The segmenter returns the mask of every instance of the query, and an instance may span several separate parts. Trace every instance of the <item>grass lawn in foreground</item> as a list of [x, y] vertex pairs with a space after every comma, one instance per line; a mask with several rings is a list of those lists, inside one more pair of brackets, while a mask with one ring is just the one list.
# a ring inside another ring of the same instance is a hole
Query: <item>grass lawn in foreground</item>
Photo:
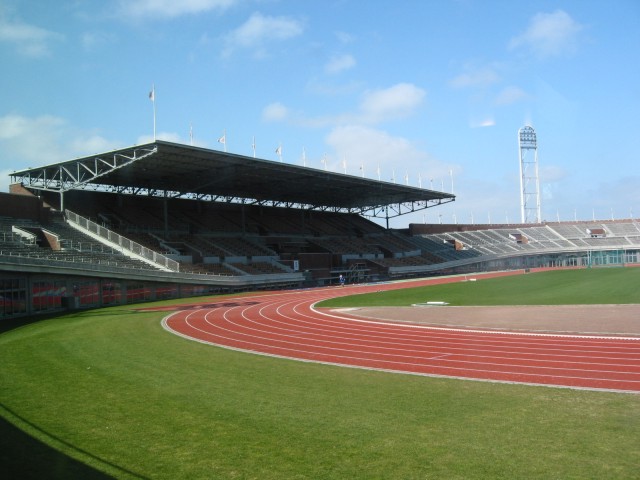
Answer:
[[403, 306], [430, 301], [444, 301], [454, 306], [519, 305], [608, 304], [640, 304], [640, 268], [601, 268], [593, 269], [559, 270], [503, 277], [483, 279], [479, 276], [468, 275], [467, 279], [477, 280], [372, 293], [335, 298], [319, 303], [319, 307], [394, 306]]
[[[313, 364], [235, 352], [189, 341], [163, 331], [159, 321], [164, 313], [135, 311], [132, 307], [116, 307], [90, 312], [81, 312], [36, 323], [0, 334], [0, 415], [11, 423], [0, 423], [0, 477], [5, 478], [103, 478], [102, 473], [119, 478], [329, 479], [414, 478], [478, 479], [555, 478], [569, 479], [636, 478], [640, 467], [637, 444], [640, 433], [640, 396], [635, 395], [421, 377]], [[528, 281], [527, 275], [511, 277], [510, 282]], [[24, 446], [25, 436], [13, 424], [31, 436]]]

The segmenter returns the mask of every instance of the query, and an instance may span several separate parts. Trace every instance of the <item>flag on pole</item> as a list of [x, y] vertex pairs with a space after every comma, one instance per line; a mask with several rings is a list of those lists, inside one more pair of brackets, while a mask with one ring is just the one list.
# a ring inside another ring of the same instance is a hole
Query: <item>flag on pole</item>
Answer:
[[154, 143], [156, 139], [156, 115], [155, 94], [155, 86], [156, 85], [152, 84], [152, 88], [149, 94], [149, 98], [153, 105], [153, 133]]
[[255, 136], [253, 136], [252, 144], [253, 156], [255, 159], [256, 155], [256, 149]]
[[190, 125], [190, 133], [189, 131], [190, 139], [190, 144], [193, 145], [193, 128], [191, 123]]
[[224, 148], [224, 152], [226, 152], [226, 129], [225, 131], [224, 129], [223, 134], [218, 140], [219, 143], [223, 144]]

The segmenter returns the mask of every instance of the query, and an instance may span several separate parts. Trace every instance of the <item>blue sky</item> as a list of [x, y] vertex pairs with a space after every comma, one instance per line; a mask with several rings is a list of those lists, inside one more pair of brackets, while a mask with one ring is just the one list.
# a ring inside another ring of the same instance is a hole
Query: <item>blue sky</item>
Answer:
[[[153, 105], [148, 94], [155, 84], [157, 138], [178, 142], [195, 145], [251, 156], [254, 136], [257, 157], [280, 161], [275, 149], [281, 145], [283, 162], [356, 175], [456, 193], [456, 202], [393, 220], [391, 227], [405, 227], [409, 222], [450, 223], [518, 222], [521, 214], [517, 130], [528, 124], [537, 132], [542, 212], [544, 220], [602, 219], [640, 217], [640, 161], [637, 126], [640, 109], [640, 2], [635, 0], [515, 1], [437, 0], [181, 0], [0, 0], [0, 190], [7, 191], [10, 171], [143, 143], [153, 139]], [[224, 133], [226, 145], [217, 141]]]

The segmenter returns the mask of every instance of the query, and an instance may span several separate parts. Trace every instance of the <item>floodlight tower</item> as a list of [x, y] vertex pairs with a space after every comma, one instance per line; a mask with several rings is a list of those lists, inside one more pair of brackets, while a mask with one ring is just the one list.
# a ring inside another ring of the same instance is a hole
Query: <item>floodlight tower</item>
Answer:
[[537, 148], [537, 140], [535, 130], [529, 125], [523, 127], [518, 131], [519, 147], [520, 173], [521, 199], [521, 223], [541, 223], [541, 210]]

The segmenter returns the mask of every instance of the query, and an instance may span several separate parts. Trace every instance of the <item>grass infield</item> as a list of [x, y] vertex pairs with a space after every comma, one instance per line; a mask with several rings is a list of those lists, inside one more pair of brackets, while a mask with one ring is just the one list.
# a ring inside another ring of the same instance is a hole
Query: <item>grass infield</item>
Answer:
[[[444, 301], [454, 306], [527, 305], [559, 305], [640, 304], [640, 268], [628, 268], [613, 268], [562, 270], [547, 271], [524, 275], [493, 278], [415, 288], [409, 288], [335, 298], [319, 303], [319, 307], [394, 306], [407, 306], [428, 301]], [[474, 275], [467, 275], [466, 279], [475, 279]]]
[[[235, 352], [182, 339], [163, 330], [159, 322], [165, 313], [137, 311], [130, 306], [76, 313], [23, 326], [0, 334], [0, 417], [0, 477], [5, 478], [80, 478], [369, 479], [594, 478], [636, 478], [640, 468], [637, 441], [640, 436], [640, 396], [636, 395], [421, 377], [312, 364]], [[500, 303], [509, 303], [511, 287], [520, 292], [535, 290], [530, 282], [542, 278], [539, 303], [549, 303], [548, 289], [558, 293], [557, 303], [573, 303], [566, 298], [593, 298], [597, 291], [629, 291], [626, 302], [622, 296], [614, 303], [637, 303], [638, 277], [618, 277], [614, 275], [640, 275], [640, 269], [627, 268], [570, 272], [553, 272], [510, 277], [488, 289], [506, 294]], [[491, 286], [493, 280], [463, 283], [458, 288]], [[621, 286], [635, 281], [635, 289]]]

